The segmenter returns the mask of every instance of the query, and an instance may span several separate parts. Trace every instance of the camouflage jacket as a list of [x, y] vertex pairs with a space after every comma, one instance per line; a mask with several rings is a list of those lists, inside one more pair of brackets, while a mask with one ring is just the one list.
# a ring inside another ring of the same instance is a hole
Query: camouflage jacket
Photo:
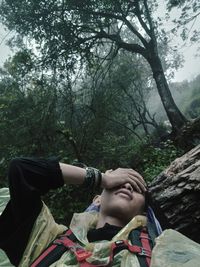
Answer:
[[[70, 228], [74, 234], [81, 245], [87, 250], [92, 252], [92, 255], [86, 260], [95, 265], [105, 265], [109, 263], [110, 251], [111, 245], [114, 241], [121, 240], [127, 240], [129, 234], [131, 230], [136, 228], [140, 226], [145, 226], [147, 220], [145, 216], [137, 216], [132, 219], [117, 235], [115, 235], [111, 241], [106, 241], [106, 240], [89, 243], [87, 239], [87, 233], [89, 229], [95, 228], [98, 218], [98, 212], [92, 211], [93, 212], [75, 213], [70, 224]], [[19, 266], [22, 267], [28, 267], [48, 245], [52, 241], [60, 234], [68, 228], [62, 225], [58, 225], [54, 220], [49, 210], [44, 203], [42, 210], [35, 223], [27, 246]], [[124, 266], [129, 266], [140, 267], [137, 257], [133, 254], [126, 250], [121, 250], [114, 258], [114, 260], [111, 266], [115, 267]], [[77, 262], [76, 258], [70, 251], [66, 251], [59, 260], [52, 264], [50, 267], [65, 267], [69, 266], [78, 267], [79, 265]]]

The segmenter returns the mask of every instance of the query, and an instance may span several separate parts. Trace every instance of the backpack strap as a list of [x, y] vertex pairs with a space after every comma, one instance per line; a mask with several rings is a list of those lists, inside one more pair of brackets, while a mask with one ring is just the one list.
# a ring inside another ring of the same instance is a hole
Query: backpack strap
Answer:
[[[151, 251], [150, 240], [148, 233], [146, 228], [143, 228], [140, 234], [140, 241], [142, 245], [142, 248], [146, 250], [147, 251]], [[146, 262], [147, 266], [150, 266], [150, 263], [151, 257], [145, 257]]]
[[150, 266], [151, 254], [152, 249], [153, 247], [153, 243], [148, 233], [147, 227], [139, 227], [139, 228], [132, 230], [129, 236], [129, 238], [133, 244], [141, 248], [142, 250], [142, 252], [141, 253], [137, 253], [138, 260], [140, 264], [141, 267], [145, 267]]
[[157, 230], [155, 226], [156, 225], [148, 221], [147, 224], [148, 233], [150, 238], [150, 242], [152, 246], [152, 249], [155, 245], [155, 240], [159, 235]]
[[[30, 267], [46, 267], [50, 265], [59, 259], [65, 251], [70, 250], [74, 254], [78, 262], [80, 267], [93, 267], [97, 266], [87, 262], [86, 259], [93, 254], [89, 251], [85, 250], [82, 246], [77, 243], [77, 239], [70, 229], [58, 238], [54, 240], [44, 252], [32, 263]], [[150, 267], [151, 252], [151, 248], [150, 239], [146, 228], [138, 229], [131, 231], [131, 238], [132, 244], [129, 243], [128, 240], [119, 240], [111, 244], [111, 249], [110, 254], [109, 263], [104, 266], [109, 266], [113, 262], [114, 256], [122, 250], [126, 249], [133, 253], [137, 255], [139, 262], [141, 267]], [[104, 265], [99, 266], [100, 267]]]
[[[109, 263], [113, 261], [114, 256], [122, 250], [126, 249], [130, 251], [130, 252], [143, 257], [146, 258], [150, 259], [151, 257], [151, 250], [148, 249], [141, 246], [136, 245], [132, 245], [127, 241], [129, 240], [118, 240], [112, 244], [111, 249], [110, 261]], [[146, 267], [151, 265], [144, 265]]]
[[79, 263], [80, 267], [95, 267], [95, 266], [85, 261], [87, 259], [86, 258], [90, 257], [92, 253], [86, 250], [81, 246], [78, 244], [74, 242], [74, 241], [78, 240], [76, 238], [70, 229], [56, 239], [48, 246], [48, 248], [44, 250], [40, 256], [32, 263], [30, 267], [46, 267], [50, 265], [59, 259], [63, 254], [65, 251], [69, 250], [74, 254], [76, 258]]

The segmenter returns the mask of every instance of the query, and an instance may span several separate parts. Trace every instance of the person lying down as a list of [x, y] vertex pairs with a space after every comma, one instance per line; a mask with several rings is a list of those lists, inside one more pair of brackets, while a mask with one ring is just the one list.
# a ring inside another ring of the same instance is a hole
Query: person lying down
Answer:
[[[153, 267], [168, 266], [174, 266], [169, 253], [169, 248], [164, 250], [162, 244], [168, 239], [173, 237], [174, 241], [187, 238], [172, 230], [167, 230], [162, 233], [160, 225], [148, 203], [148, 193], [146, 184], [142, 176], [133, 169], [120, 168], [102, 173], [94, 168], [82, 168], [58, 162], [55, 158], [46, 159], [26, 158], [16, 158], [11, 161], [8, 173], [10, 198], [0, 217], [0, 247], [6, 254], [13, 266], [28, 267], [41, 267], [49, 266], [53, 267], [80, 266], [84, 267], [101, 266], [128, 266], [132, 267], [149, 266]], [[102, 187], [101, 195], [95, 197], [93, 203], [82, 213], [75, 213], [68, 229], [65, 225], [57, 224], [48, 208], [41, 199], [49, 190], [59, 188], [65, 184], [72, 184], [80, 186], [77, 193], [80, 194], [82, 188], [92, 189]], [[198, 252], [200, 252], [199, 245], [189, 239]], [[184, 264], [185, 258], [180, 258], [180, 250], [177, 259]], [[193, 259], [200, 260], [197, 256], [193, 253]], [[170, 248], [175, 254], [177, 248]], [[169, 265], [163, 265], [163, 259]], [[163, 256], [158, 258], [159, 252]], [[189, 251], [186, 255], [188, 260]]]

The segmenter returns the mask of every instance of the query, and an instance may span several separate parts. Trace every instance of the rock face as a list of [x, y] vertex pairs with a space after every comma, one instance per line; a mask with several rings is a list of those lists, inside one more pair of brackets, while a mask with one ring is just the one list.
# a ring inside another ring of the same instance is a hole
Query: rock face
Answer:
[[174, 229], [182, 233], [200, 244], [200, 145], [199, 145], [181, 157], [176, 159], [169, 167], [153, 180], [153, 181], [150, 185], [150, 191], [155, 207], [157, 207], [157, 214], [162, 224], [165, 228], [169, 227]]

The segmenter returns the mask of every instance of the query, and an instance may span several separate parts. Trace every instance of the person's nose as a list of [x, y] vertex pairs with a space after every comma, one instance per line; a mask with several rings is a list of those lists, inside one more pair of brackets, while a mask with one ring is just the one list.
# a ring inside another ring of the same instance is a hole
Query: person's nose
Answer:
[[125, 188], [132, 192], [133, 192], [133, 189], [130, 183], [126, 183], [121, 187], [124, 188]]

